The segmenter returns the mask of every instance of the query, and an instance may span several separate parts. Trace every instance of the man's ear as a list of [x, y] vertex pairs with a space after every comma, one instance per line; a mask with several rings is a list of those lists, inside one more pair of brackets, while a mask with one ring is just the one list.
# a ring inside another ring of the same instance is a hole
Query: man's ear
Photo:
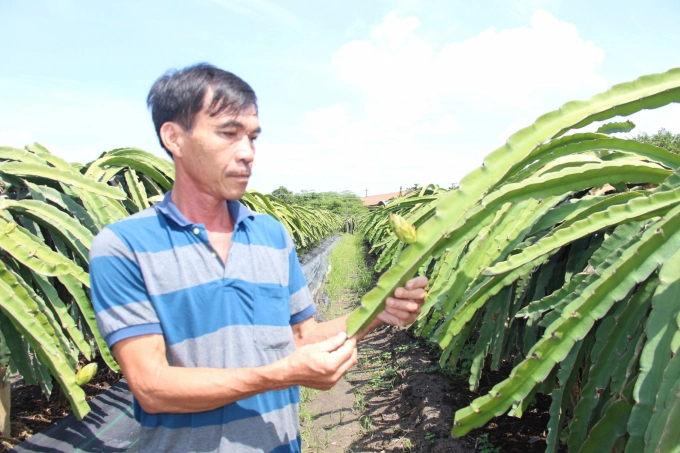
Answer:
[[173, 158], [182, 157], [181, 151], [181, 147], [185, 133], [184, 129], [178, 124], [174, 122], [165, 122], [160, 129], [160, 137], [166, 149], [172, 154]]

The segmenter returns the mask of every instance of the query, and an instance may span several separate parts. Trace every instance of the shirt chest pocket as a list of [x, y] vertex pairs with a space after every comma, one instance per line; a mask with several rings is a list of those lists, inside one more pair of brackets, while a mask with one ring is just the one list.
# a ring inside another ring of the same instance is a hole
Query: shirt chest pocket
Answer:
[[267, 286], [258, 287], [257, 297], [254, 303], [254, 336], [255, 342], [261, 349], [268, 350], [281, 350], [285, 349], [293, 344], [293, 340], [292, 331], [290, 325], [290, 297], [287, 287]]

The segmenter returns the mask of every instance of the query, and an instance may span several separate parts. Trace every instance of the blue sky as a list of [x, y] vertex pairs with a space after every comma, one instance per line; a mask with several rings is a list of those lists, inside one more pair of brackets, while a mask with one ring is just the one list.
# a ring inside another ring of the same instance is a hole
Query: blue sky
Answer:
[[[615, 1], [594, 0], [384, 1], [352, 1], [194, 0], [114, 2], [63, 0], [31, 1], [5, 0], [0, 3], [0, 107], [0, 145], [20, 146], [37, 141], [68, 161], [88, 162], [107, 150], [122, 147], [138, 147], [162, 156], [145, 103], [149, 87], [165, 70], [207, 61], [241, 76], [257, 91], [263, 132], [257, 143], [257, 156], [250, 188], [269, 192], [282, 184], [292, 190], [350, 190], [360, 195], [390, 192], [416, 183], [448, 185], [458, 181], [512, 133], [569, 100], [587, 98], [617, 83], [680, 66], [680, 4], [677, 0]], [[680, 134], [680, 106], [673, 105], [631, 117], [638, 127], [634, 132], [654, 132], [662, 127]]]

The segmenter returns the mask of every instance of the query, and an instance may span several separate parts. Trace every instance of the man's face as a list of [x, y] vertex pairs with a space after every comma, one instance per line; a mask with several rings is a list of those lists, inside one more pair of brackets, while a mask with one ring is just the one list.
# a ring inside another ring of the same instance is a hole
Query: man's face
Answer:
[[231, 113], [223, 113], [217, 116], [210, 116], [204, 109], [196, 115], [192, 131], [184, 133], [181, 159], [176, 159], [176, 165], [181, 165], [185, 174], [195, 189], [222, 200], [236, 200], [241, 198], [245, 191], [251, 171], [255, 153], [254, 141], [261, 131], [255, 107], [251, 106], [238, 115]]

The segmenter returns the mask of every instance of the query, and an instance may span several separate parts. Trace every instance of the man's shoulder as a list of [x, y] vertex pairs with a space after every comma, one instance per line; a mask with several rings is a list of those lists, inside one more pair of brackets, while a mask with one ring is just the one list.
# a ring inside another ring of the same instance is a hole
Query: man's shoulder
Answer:
[[285, 229], [280, 221], [271, 215], [270, 214], [249, 210], [249, 211], [252, 216], [252, 220], [255, 225], [259, 228], [270, 229], [273, 231], [280, 231], [281, 229]]
[[252, 232], [250, 239], [256, 245], [266, 245], [278, 249], [289, 249], [293, 246], [293, 242], [287, 230], [281, 221], [268, 214], [251, 211], [253, 215], [251, 220]]
[[148, 239], [152, 239], [158, 237], [158, 233], [163, 229], [163, 225], [158, 219], [158, 213], [154, 207], [150, 207], [124, 219], [117, 221], [106, 226], [98, 233], [93, 242], [90, 252], [90, 258], [95, 257], [101, 254], [108, 254], [114, 250], [131, 249], [130, 245], [134, 243], [138, 244], [143, 243]]
[[108, 228], [118, 234], [124, 235], [127, 234], [138, 234], [150, 230], [156, 229], [160, 227], [158, 220], [157, 222], [158, 213], [155, 208], [151, 206], [130, 216], [107, 225], [104, 229]]

